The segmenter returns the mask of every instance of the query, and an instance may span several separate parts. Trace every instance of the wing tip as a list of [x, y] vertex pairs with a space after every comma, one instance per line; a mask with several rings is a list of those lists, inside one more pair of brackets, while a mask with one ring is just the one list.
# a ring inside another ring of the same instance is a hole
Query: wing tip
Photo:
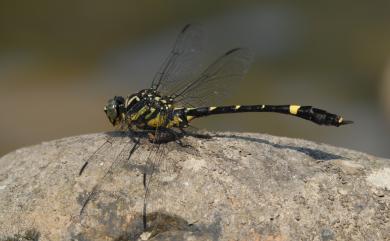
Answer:
[[193, 24], [188, 23], [190, 24], [186, 24], [182, 30], [181, 33], [183, 33]]
[[231, 54], [235, 52], [244, 49], [240, 47], [236, 47], [236, 48], [231, 49], [226, 52], [225, 54], [226, 56]]

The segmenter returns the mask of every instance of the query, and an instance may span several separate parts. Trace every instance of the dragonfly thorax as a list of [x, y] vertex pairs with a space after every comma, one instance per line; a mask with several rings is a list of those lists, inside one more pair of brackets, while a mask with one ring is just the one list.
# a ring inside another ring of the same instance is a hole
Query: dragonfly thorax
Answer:
[[163, 113], [166, 117], [173, 109], [174, 99], [168, 96], [163, 96], [157, 91], [153, 89], [144, 89], [125, 98], [117, 96], [112, 99], [110, 99], [104, 109], [105, 112], [111, 124], [115, 126], [128, 127], [136, 126], [143, 128], [147, 122], [149, 120]]

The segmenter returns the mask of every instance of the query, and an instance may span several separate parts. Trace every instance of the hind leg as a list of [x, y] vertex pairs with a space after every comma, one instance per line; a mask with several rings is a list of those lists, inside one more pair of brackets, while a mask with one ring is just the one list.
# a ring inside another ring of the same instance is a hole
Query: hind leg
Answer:
[[181, 142], [181, 140], [179, 140], [183, 137], [182, 133], [179, 133], [169, 128], [159, 128], [156, 132], [156, 130], [148, 132], [149, 141], [153, 143], [167, 143], [173, 141], [175, 141], [180, 144]]

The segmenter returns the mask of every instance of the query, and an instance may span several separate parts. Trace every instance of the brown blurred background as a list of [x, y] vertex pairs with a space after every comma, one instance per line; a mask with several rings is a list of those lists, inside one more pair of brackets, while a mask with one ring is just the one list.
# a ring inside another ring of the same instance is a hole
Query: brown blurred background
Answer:
[[193, 123], [200, 128], [267, 133], [275, 135], [303, 138], [367, 152], [390, 158], [390, 0], [362, 1], [202, 1], [121, 1], [77, 0], [61, 1], [37, 0], [33, 1], [0, 1], [0, 155], [20, 147], [62, 137], [111, 130], [102, 109], [107, 99], [115, 95], [125, 95], [143, 88], [147, 88], [159, 66], [168, 53], [177, 34], [186, 23], [200, 23], [207, 38], [205, 53], [215, 57], [232, 47], [241, 46], [250, 48], [255, 55], [255, 61], [247, 76], [234, 90], [235, 95], [226, 100], [226, 104], [282, 104], [295, 103], [312, 105], [337, 113], [355, 121], [354, 125], [339, 128], [321, 127], [296, 118], [273, 114], [248, 114], [210, 117]]

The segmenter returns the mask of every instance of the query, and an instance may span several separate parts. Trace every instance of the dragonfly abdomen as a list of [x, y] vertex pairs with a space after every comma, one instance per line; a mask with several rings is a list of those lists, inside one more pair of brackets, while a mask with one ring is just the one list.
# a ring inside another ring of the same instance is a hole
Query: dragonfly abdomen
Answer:
[[329, 125], [338, 126], [346, 124], [353, 123], [350, 121], [346, 121], [340, 116], [333, 114], [321, 109], [315, 108], [311, 106], [287, 105], [233, 105], [229, 106], [207, 107], [191, 108], [187, 108], [185, 112], [186, 112], [186, 119], [190, 121], [195, 118], [212, 115], [219, 114], [235, 113], [256, 112], [272, 112], [286, 114], [299, 117], [313, 122], [320, 125]]

